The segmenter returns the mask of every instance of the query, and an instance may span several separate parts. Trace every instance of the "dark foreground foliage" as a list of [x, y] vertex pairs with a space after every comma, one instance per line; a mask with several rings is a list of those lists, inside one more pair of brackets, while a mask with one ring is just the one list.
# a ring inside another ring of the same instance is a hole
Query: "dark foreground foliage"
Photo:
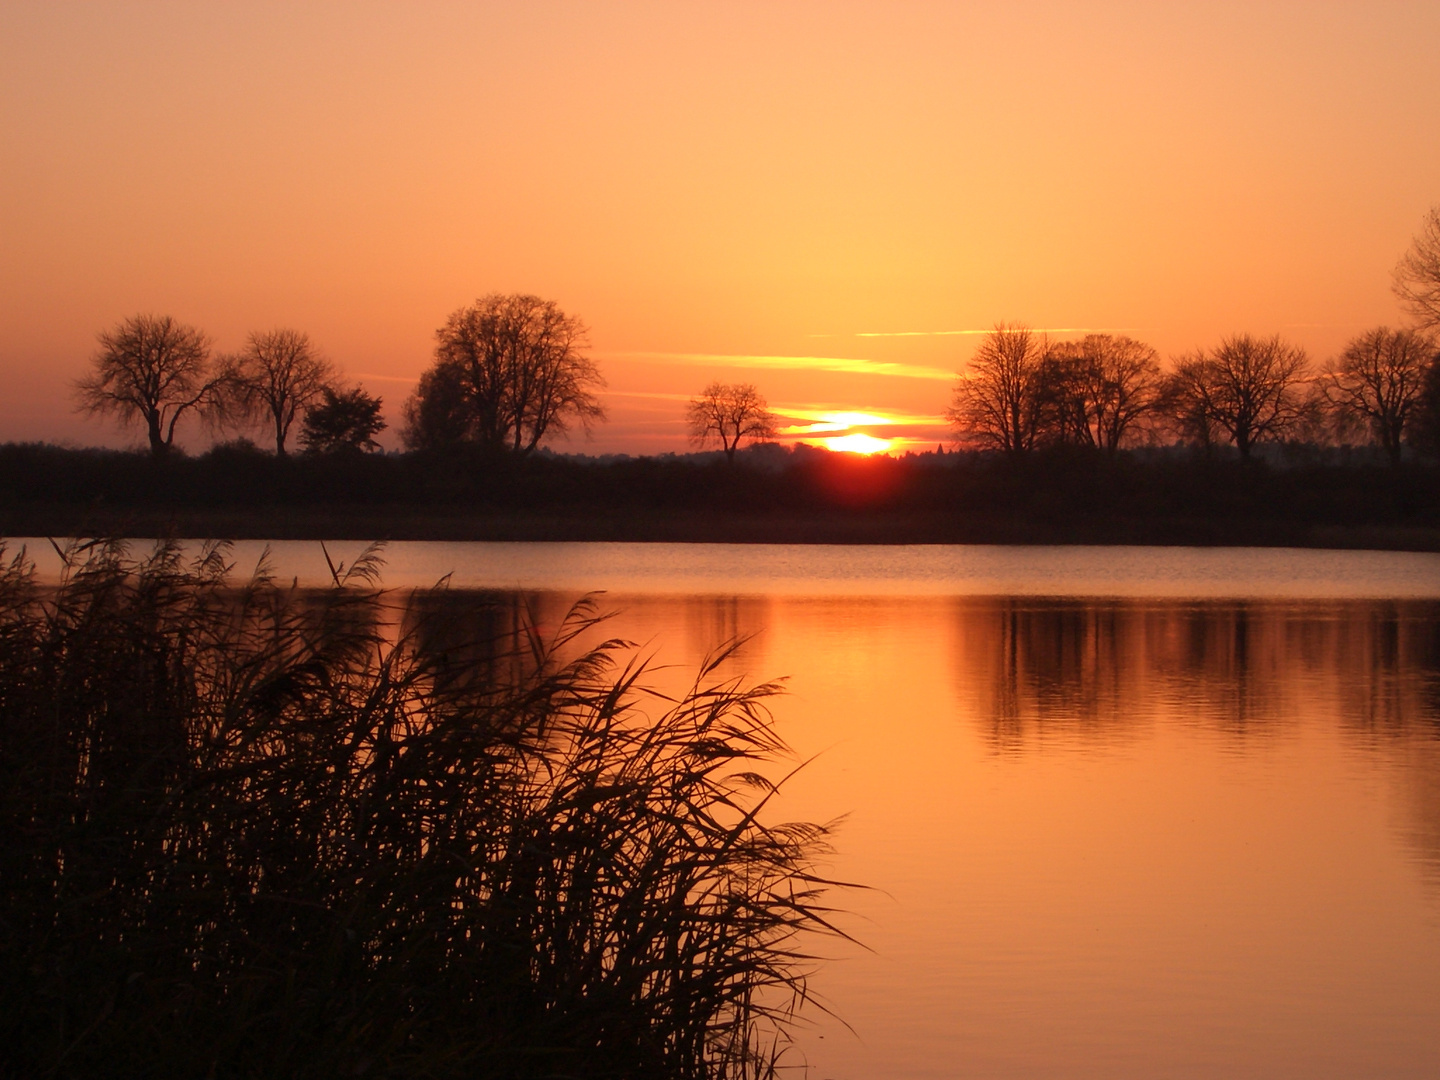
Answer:
[[705, 668], [691, 693], [676, 701], [641, 690], [642, 666], [615, 640], [583, 652], [573, 638], [595, 618], [583, 607], [547, 642], [519, 621], [515, 635], [468, 641], [435, 620], [455, 602], [398, 604], [373, 589], [376, 560], [369, 556], [322, 594], [282, 590], [262, 577], [233, 587], [219, 546], [188, 563], [173, 544], [135, 561], [116, 543], [73, 547], [60, 585], [39, 583], [23, 557], [0, 570], [0, 1073], [14, 1077], [744, 1077], [772, 1075], [793, 1011], [805, 998], [803, 932], [826, 929], [812, 860], [825, 842], [818, 826], [765, 826], [756, 817], [772, 787], [752, 770], [784, 752], [765, 711], [774, 684], [746, 688]]

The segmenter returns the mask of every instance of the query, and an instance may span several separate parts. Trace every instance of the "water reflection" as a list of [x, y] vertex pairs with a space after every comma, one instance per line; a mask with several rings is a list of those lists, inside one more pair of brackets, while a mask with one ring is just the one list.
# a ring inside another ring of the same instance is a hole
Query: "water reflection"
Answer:
[[1265, 737], [1307, 719], [1332, 718], [1359, 737], [1405, 737], [1434, 726], [1440, 707], [1440, 607], [1431, 602], [1268, 603], [1262, 602], [1184, 603], [997, 598], [954, 601], [954, 685], [992, 749], [1013, 754], [1057, 743], [1114, 744], [1163, 720], [1200, 725], [1237, 742]]
[[[605, 594], [597, 604], [619, 613], [593, 633], [638, 642], [658, 658], [652, 682], [678, 693], [702, 657], [731, 638], [750, 638], [726, 673], [761, 678], [789, 675], [792, 692], [775, 703], [781, 732], [811, 764], [789, 783], [775, 810], [799, 821], [850, 815], [837, 837], [833, 876], [877, 887], [843, 900], [854, 913], [845, 925], [870, 946], [823, 970], [813, 986], [860, 1035], [820, 1018], [802, 1041], [815, 1075], [839, 1078], [1254, 1076], [1431, 1076], [1440, 1057], [1440, 657], [1440, 603], [1429, 601], [1046, 599], [1029, 597], [690, 595]], [[552, 635], [581, 592], [459, 592], [420, 595], [406, 617], [461, 669], [514, 661], [508, 643], [528, 620]]]
[[740, 597], [708, 596], [695, 598], [693, 602], [686, 604], [685, 633], [687, 652], [694, 656], [708, 655], [731, 641], [745, 643], [733, 658], [733, 663], [742, 663], [754, 654], [754, 645], [771, 622], [771, 600], [763, 597]]

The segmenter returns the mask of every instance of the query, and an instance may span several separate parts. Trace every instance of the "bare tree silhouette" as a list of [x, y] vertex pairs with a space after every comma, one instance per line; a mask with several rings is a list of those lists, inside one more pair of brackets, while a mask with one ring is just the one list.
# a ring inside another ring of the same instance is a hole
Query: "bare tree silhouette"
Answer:
[[702, 447], [718, 441], [728, 460], [732, 462], [742, 440], [748, 438], [757, 440], [772, 439], [775, 435], [775, 418], [770, 412], [766, 401], [753, 384], [723, 384], [717, 381], [706, 386], [699, 396], [691, 400], [687, 406], [686, 417], [693, 442]]
[[1368, 428], [1376, 443], [1382, 447], [1394, 465], [1398, 465], [1409, 424], [1423, 393], [1425, 376], [1436, 351], [1436, 341], [1421, 332], [1380, 327], [1353, 338], [1340, 357], [1330, 362], [1319, 383], [1326, 402], [1346, 421]]
[[227, 394], [233, 400], [235, 414], [266, 423], [273, 430], [277, 455], [285, 456], [288, 434], [294, 421], [321, 399], [323, 391], [332, 385], [336, 374], [333, 365], [318, 355], [306, 333], [288, 329], [278, 329], [262, 333], [251, 333], [241, 354], [226, 359], [224, 366], [224, 380]]
[[963, 442], [1016, 454], [1033, 449], [1039, 436], [1044, 402], [1043, 387], [1044, 363], [1048, 348], [1045, 338], [1022, 325], [1001, 322], [985, 337], [953, 391], [952, 405], [945, 415]]
[[1409, 249], [1396, 266], [1393, 273], [1393, 291], [1423, 329], [1440, 329], [1440, 206], [1434, 206], [1428, 212], [1422, 224], [1421, 231], [1415, 236]]
[[1423, 452], [1440, 459], [1440, 351], [1430, 359], [1423, 376], [1421, 393], [1415, 405], [1410, 421], [1410, 435], [1412, 443]]
[[1051, 348], [1042, 371], [1042, 393], [1054, 414], [1046, 423], [1060, 441], [1072, 441], [1113, 453], [1157, 407], [1161, 382], [1158, 355], [1152, 347], [1125, 336], [1092, 333], [1080, 341], [1056, 344]]
[[144, 425], [153, 457], [161, 457], [172, 448], [178, 420], [189, 411], [214, 414], [223, 407], [219, 390], [222, 381], [211, 368], [209, 339], [198, 329], [179, 323], [170, 316], [139, 315], [123, 320], [116, 328], [98, 334], [100, 349], [93, 359], [94, 371], [75, 384], [80, 409], [96, 415], [113, 414], [126, 423], [138, 422]]
[[[605, 416], [594, 392], [605, 384], [595, 365], [584, 353], [588, 333], [582, 321], [566, 314], [554, 303], [534, 296], [493, 294], [453, 313], [437, 334], [436, 361], [407, 405], [406, 444], [414, 448], [469, 441], [493, 452], [531, 453], [546, 437], [567, 431], [573, 422], [585, 429]], [[439, 394], [445, 400], [429, 400]]]
[[1238, 335], [1227, 338], [1209, 354], [1203, 351], [1180, 361], [1171, 379], [1167, 396], [1174, 415], [1209, 433], [1222, 431], [1236, 447], [1242, 459], [1249, 460], [1256, 443], [1285, 436], [1302, 418], [1305, 404], [1300, 389], [1306, 377], [1308, 361], [1303, 349], [1287, 344], [1277, 336], [1266, 338]]

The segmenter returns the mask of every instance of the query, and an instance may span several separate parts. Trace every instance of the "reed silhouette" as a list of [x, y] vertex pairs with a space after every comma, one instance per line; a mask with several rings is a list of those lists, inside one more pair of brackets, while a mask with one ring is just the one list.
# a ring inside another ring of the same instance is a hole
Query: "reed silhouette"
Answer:
[[236, 584], [221, 544], [188, 561], [173, 542], [140, 559], [114, 541], [68, 547], [59, 584], [40, 581], [23, 551], [0, 567], [0, 1075], [14, 1076], [753, 1077], [774, 1075], [807, 985], [809, 933], [831, 933], [814, 862], [826, 849], [825, 827], [761, 821], [773, 785], [760, 772], [787, 753], [766, 712], [777, 686], [718, 677], [712, 656], [688, 693], [672, 699], [644, 689], [646, 664], [619, 640], [584, 649], [576, 641], [600, 616], [584, 602], [546, 639], [514, 609], [472, 615], [485, 599], [432, 591], [407, 603], [376, 588], [380, 557], [373, 549], [319, 593], [279, 587], [264, 571]]

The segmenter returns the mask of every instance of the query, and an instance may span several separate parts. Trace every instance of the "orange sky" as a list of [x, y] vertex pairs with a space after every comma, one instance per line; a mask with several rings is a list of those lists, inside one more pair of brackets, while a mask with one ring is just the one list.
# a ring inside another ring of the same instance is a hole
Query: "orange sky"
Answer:
[[1399, 320], [1388, 273], [1440, 190], [1440, 5], [1429, 3], [829, 3], [315, 4], [5, 4], [0, 13], [0, 329], [0, 437], [125, 445], [136, 436], [73, 415], [68, 383], [84, 370], [98, 330], [138, 311], [172, 313], [234, 349], [249, 329], [298, 326], [397, 413], [446, 313], [486, 292], [534, 291], [587, 321], [613, 419], [575, 449], [684, 450], [683, 400], [713, 378], [752, 381], [798, 426], [829, 409], [904, 417], [910, 426], [869, 430], [935, 441], [952, 374], [974, 348], [974, 334], [1003, 318], [1045, 327], [1119, 328], [1174, 355], [1233, 331], [1286, 334], [1322, 358], [1360, 328]]

